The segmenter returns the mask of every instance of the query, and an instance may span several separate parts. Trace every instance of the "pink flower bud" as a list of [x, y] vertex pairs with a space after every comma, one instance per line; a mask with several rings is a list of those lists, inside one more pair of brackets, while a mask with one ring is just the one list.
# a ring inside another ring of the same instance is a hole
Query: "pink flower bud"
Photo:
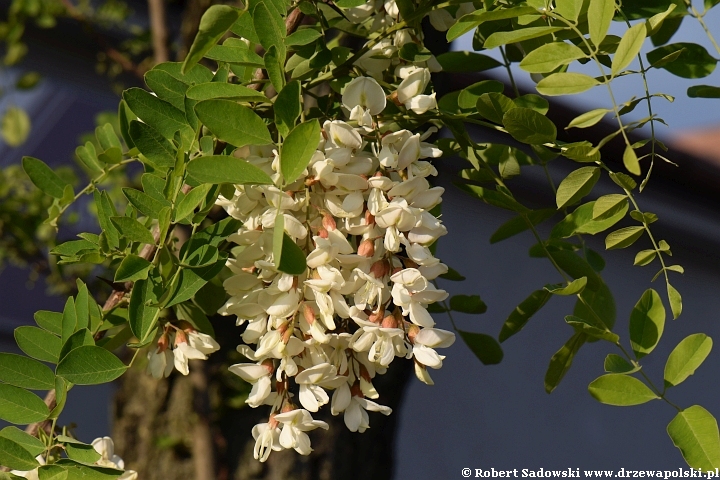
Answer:
[[364, 239], [358, 247], [358, 255], [370, 258], [375, 254], [375, 248], [374, 241], [369, 239]]
[[333, 231], [337, 228], [335, 220], [331, 214], [327, 212], [325, 212], [323, 216], [322, 223], [323, 227], [327, 230], [329, 231]]
[[303, 315], [306, 321], [309, 325], [313, 325], [315, 321], [315, 314], [312, 308], [306, 303], [304, 303], [303, 306]]

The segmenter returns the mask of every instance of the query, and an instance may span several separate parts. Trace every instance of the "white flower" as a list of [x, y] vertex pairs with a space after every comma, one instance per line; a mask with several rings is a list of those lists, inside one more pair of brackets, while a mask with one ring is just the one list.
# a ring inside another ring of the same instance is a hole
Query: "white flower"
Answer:
[[229, 367], [229, 371], [239, 376], [244, 380], [254, 386], [245, 402], [254, 408], [260, 405], [264, 404], [271, 392], [272, 383], [271, 379], [272, 371], [272, 365], [248, 363], [236, 364]]
[[169, 376], [173, 369], [173, 355], [169, 349], [161, 351], [159, 346], [157, 349], [148, 352], [148, 365], [147, 370], [154, 378], [158, 379]]
[[[124, 460], [114, 453], [114, 441], [108, 436], [105, 437], [96, 438], [91, 444], [97, 453], [101, 454], [101, 458], [95, 463], [100, 466], [124, 470]], [[137, 480], [138, 475], [135, 471], [129, 470], [123, 473], [119, 478], [119, 480]]]
[[407, 76], [399, 85], [397, 91], [397, 97], [399, 102], [407, 105], [412, 98], [423, 93], [430, 81], [430, 71], [424, 68], [423, 69], [419, 69]]
[[254, 458], [262, 462], [266, 461], [272, 451], [280, 451], [284, 448], [279, 443], [280, 430], [277, 428], [278, 422], [273, 419], [271, 422], [258, 424], [253, 427], [252, 432], [253, 438], [256, 440], [253, 451]]
[[301, 371], [295, 378], [295, 382], [300, 386], [299, 391], [299, 398], [300, 402], [304, 408], [311, 412], [317, 412], [320, 407], [328, 403], [330, 399], [323, 388], [329, 388], [334, 389], [346, 382], [346, 377], [342, 376], [338, 376], [336, 368], [328, 363], [323, 363]]
[[423, 328], [414, 338], [413, 354], [417, 361], [423, 365], [431, 368], [438, 369], [442, 366], [442, 361], [445, 357], [437, 354], [434, 348], [445, 348], [450, 346], [455, 342], [455, 337], [454, 333], [440, 329], [428, 328]]
[[302, 455], [309, 455], [312, 451], [309, 437], [305, 432], [320, 428], [327, 430], [329, 427], [327, 423], [319, 420], [314, 420], [309, 412], [303, 409], [298, 409], [275, 415], [275, 421], [283, 424], [279, 439], [280, 445], [287, 449], [292, 448]]
[[344, 410], [344, 421], [348, 429], [353, 432], [363, 433], [369, 426], [369, 417], [366, 411], [372, 411], [379, 412], [387, 416], [392, 413], [392, 409], [386, 406], [382, 406], [368, 399], [357, 396], [352, 396], [349, 405]]
[[367, 77], [356, 77], [347, 84], [343, 93], [342, 100], [343, 105], [351, 111], [358, 106], [365, 108], [372, 115], [377, 115], [383, 111], [386, 105], [386, 98], [385, 93], [381, 86], [373, 78]]
[[351, 126], [344, 122], [336, 120], [332, 121], [326, 121], [323, 126], [330, 142], [336, 146], [343, 148], [356, 149], [360, 147], [362, 143], [361, 137]]
[[429, 110], [437, 108], [436, 95], [433, 91], [433, 93], [429, 95], [417, 95], [413, 97], [405, 104], [406, 108], [410, 109], [415, 113], [419, 115], [424, 113]]

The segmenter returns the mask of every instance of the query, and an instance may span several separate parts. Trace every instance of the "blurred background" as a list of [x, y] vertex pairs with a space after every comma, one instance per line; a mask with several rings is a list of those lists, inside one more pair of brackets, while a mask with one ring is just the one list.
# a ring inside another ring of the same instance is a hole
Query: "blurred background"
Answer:
[[[53, 235], [42, 222], [45, 211], [28, 207], [40, 201], [18, 165], [23, 155], [38, 157], [54, 167], [67, 166], [65, 174], [81, 183], [87, 178], [73, 152], [96, 126], [114, 119], [121, 89], [142, 84], [142, 74], [158, 59], [181, 60], [209, 0], [75, 2], [71, 0], [2, 0], [0, 36], [4, 41], [5, 65], [0, 71], [0, 134], [0, 311], [0, 351], [15, 351], [13, 328], [33, 323], [32, 313], [40, 309], [60, 311], [75, 276], [93, 278], [99, 272], [64, 269], [48, 261], [42, 242]], [[544, 392], [543, 379], [550, 358], [573, 332], [562, 319], [572, 310], [573, 301], [554, 297], [520, 333], [503, 344], [504, 358], [500, 365], [483, 366], [461, 341], [447, 350], [443, 369], [431, 372], [436, 386], [428, 387], [401, 371], [385, 389], [396, 391], [398, 406], [389, 421], [371, 413], [371, 429], [364, 434], [379, 446], [355, 465], [351, 478], [436, 479], [461, 478], [462, 468], [493, 468], [668, 469], [686, 466], [664, 429], [675, 413], [661, 401], [627, 409], [598, 404], [587, 392], [587, 384], [602, 373], [604, 356], [614, 352], [602, 341], [584, 346], [562, 384], [550, 395]], [[660, 216], [653, 232], [671, 245], [674, 259], [686, 269], [673, 283], [684, 296], [684, 315], [670, 324], [656, 352], [642, 366], [653, 379], [660, 380], [667, 355], [682, 338], [698, 331], [720, 339], [720, 208], [720, 100], [687, 98], [686, 87], [696, 84], [655, 69], [650, 77], [650, 90], [675, 96], [673, 103], [657, 98], [652, 107], [670, 126], [657, 134], [671, 148], [667, 156], [679, 166], [656, 164], [651, 181], [640, 196], [641, 207]], [[547, 261], [518, 254], [536, 243], [528, 232], [491, 246], [489, 236], [511, 217], [466, 195], [452, 185], [463, 162], [457, 158], [439, 160], [437, 183], [445, 188], [442, 218], [450, 233], [439, 242], [438, 257], [468, 278], [462, 282], [442, 281], [441, 286], [452, 293], [479, 294], [489, 307], [484, 316], [459, 315], [458, 325], [465, 330], [497, 335], [505, 318], [530, 292], [560, 279]], [[174, 440], [158, 433], [138, 416], [116, 428], [118, 451], [128, 467], [140, 469], [142, 478], [196, 478], [190, 467], [168, 476], [168, 463], [192, 464], [192, 442], [185, 433]], [[85, 441], [113, 433], [113, 413], [127, 407], [133, 386], [75, 387], [60, 421], [77, 424], [76, 435]], [[635, 251], [644, 247], [642, 240], [630, 249], [607, 253], [603, 279], [612, 286], [619, 317], [615, 329], [625, 339], [629, 314], [656, 271], [632, 266]], [[696, 375], [674, 390], [672, 401], [686, 407], [697, 403], [720, 415], [720, 354], [714, 351]], [[312, 478], [241, 466], [231, 453], [243, 451], [251, 429], [238, 420], [234, 437], [243, 439], [240, 446], [225, 445], [219, 478]], [[549, 117], [562, 126], [581, 112], [610, 105], [606, 92], [599, 89], [551, 103]], [[555, 199], [541, 169], [526, 168], [512, 183], [529, 205], [552, 206]], [[508, 81], [503, 72], [493, 70], [473, 75], [437, 75], [434, 82], [440, 94], [489, 78]], [[87, 202], [80, 202], [59, 234], [58, 243], [81, 231], [97, 231], [94, 217], [87, 212]], [[688, 17], [672, 39], [711, 46], [697, 23]], [[644, 93], [634, 77], [618, 80], [615, 95], [622, 102]], [[146, 429], [152, 450], [143, 457], [133, 446], [129, 429]], [[567, 160], [550, 162], [550, 174], [557, 183], [576, 166]], [[512, 144], [509, 139], [479, 128], [472, 132], [478, 141]], [[603, 157], [621, 165], [622, 145], [609, 143]], [[533, 91], [533, 82], [519, 69], [514, 74], [522, 90]], [[705, 17], [714, 33], [720, 34], [720, 11]], [[613, 129], [601, 123], [590, 134], [595, 143]], [[460, 37], [451, 48], [472, 51], [471, 37]], [[616, 193], [611, 182], [600, 183], [595, 194]], [[589, 239], [590, 248], [604, 252], [603, 237]], [[435, 314], [439, 328], [451, 329], [443, 314]], [[239, 335], [229, 326], [226, 341], [236, 344]], [[112, 401], [117, 388], [122, 389], [120, 407]], [[210, 429], [223, 430], [216, 419], [210, 415]], [[625, 27], [615, 23], [613, 32], [621, 35]], [[634, 120], [645, 115], [638, 106]], [[664, 295], [664, 284], [652, 285]]]

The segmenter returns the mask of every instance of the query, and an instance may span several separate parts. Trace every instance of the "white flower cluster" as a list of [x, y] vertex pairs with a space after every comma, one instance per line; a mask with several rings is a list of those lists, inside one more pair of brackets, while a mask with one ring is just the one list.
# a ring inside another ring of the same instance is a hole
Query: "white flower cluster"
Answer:
[[[426, 367], [440, 368], [444, 357], [434, 349], [452, 345], [455, 334], [436, 328], [426, 306], [446, 298], [447, 292], [435, 288], [431, 281], [448, 270], [427, 248], [447, 231], [430, 210], [441, 202], [443, 187], [431, 187], [427, 179], [438, 172], [425, 158], [441, 156], [440, 150], [424, 141], [435, 129], [422, 135], [405, 130], [381, 135], [379, 122], [386, 105], [386, 91], [371, 77], [357, 77], [345, 86], [342, 102], [355, 126], [340, 120], [326, 121], [316, 151], [302, 177], [282, 190], [273, 185], [237, 185], [234, 197], [218, 199], [229, 215], [243, 222], [242, 228], [227, 239], [237, 244], [227, 264], [234, 274], [223, 283], [230, 297], [219, 313], [237, 316], [238, 325], [247, 324], [238, 351], [253, 362], [233, 365], [229, 370], [254, 385], [246, 402], [251, 406], [272, 405], [269, 421], [254, 427], [255, 457], [264, 462], [272, 450], [293, 449], [304, 455], [312, 451], [306, 431], [329, 426], [310, 414], [329, 402], [332, 415], [344, 414], [345, 425], [352, 431], [362, 432], [369, 427], [368, 410], [390, 415], [391, 409], [372, 400], [379, 398], [372, 379], [385, 371], [395, 357], [414, 358], [416, 376], [427, 384], [433, 384]], [[297, 277], [278, 270], [273, 257], [274, 228], [281, 215], [284, 232], [305, 251], [307, 271]], [[425, 102], [429, 70], [416, 68], [391, 95], [411, 108]], [[279, 158], [273, 147], [246, 147], [234, 153], [266, 172], [278, 186], [283, 184]], [[296, 392], [299, 406], [293, 401]]]
[[[114, 441], [108, 436], [95, 439], [92, 443], [94, 450], [102, 457], [94, 463], [98, 466], [120, 470], [124, 470], [124, 460], [114, 453]], [[39, 467], [29, 471], [11, 471], [12, 474], [31, 480], [39, 480]], [[118, 480], [137, 480], [138, 476], [137, 472], [130, 470], [126, 470], [122, 475], [118, 477]], [[41, 454], [36, 459], [41, 465], [45, 465], [45, 460]]]

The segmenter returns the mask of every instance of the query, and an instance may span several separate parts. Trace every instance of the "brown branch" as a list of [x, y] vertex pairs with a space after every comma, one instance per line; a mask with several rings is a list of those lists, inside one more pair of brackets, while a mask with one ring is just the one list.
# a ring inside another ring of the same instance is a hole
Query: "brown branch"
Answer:
[[[295, 8], [287, 17], [285, 23], [286, 30], [288, 35], [294, 32], [299, 27], [305, 16], [300, 10], [299, 8]], [[257, 68], [253, 76], [254, 80], [262, 80], [268, 77], [265, 70], [261, 68]], [[256, 82], [248, 85], [249, 88], [259, 91], [263, 86], [263, 82]]]
[[150, 27], [154, 56], [154, 60], [156, 64], [169, 61], [169, 54], [167, 44], [167, 39], [168, 35], [167, 31], [165, 7], [164, 0], [148, 0], [148, 11], [150, 22]]

